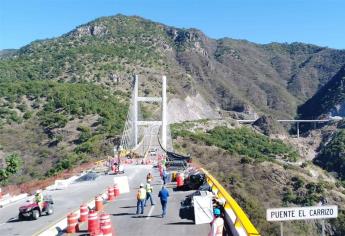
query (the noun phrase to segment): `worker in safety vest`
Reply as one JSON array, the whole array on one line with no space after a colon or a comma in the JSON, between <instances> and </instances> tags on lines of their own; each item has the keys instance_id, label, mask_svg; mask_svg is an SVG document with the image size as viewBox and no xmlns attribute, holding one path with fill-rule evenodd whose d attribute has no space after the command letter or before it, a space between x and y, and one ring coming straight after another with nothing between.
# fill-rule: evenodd
<instances>
[{"instance_id":1,"label":"worker in safety vest","mask_svg":"<svg viewBox=\"0 0 345 236\"><path fill-rule=\"evenodd\" d=\"M150 171L147 175L147 182L150 182L148 181L152 182L153 180L153 176Z\"/></svg>"},{"instance_id":2,"label":"worker in safety vest","mask_svg":"<svg viewBox=\"0 0 345 236\"><path fill-rule=\"evenodd\" d=\"M146 208L146 203L148 200L149 198L152 206L155 205L152 194L153 190L153 187L151 186L151 182L149 179L146 184L145 191L146 189L146 196L145 200L144 205Z\"/></svg>"},{"instance_id":3,"label":"worker in safety vest","mask_svg":"<svg viewBox=\"0 0 345 236\"><path fill-rule=\"evenodd\" d=\"M214 210L214 214L215 218L214 219L211 223L211 230L208 236L222 236L223 234L224 221L222 217L221 218L221 213L220 209L216 208Z\"/></svg>"},{"instance_id":4,"label":"worker in safety vest","mask_svg":"<svg viewBox=\"0 0 345 236\"><path fill-rule=\"evenodd\" d=\"M42 211L43 205L43 197L42 190L36 190L35 196L34 199L35 201L38 205L41 211Z\"/></svg>"},{"instance_id":5,"label":"worker in safety vest","mask_svg":"<svg viewBox=\"0 0 345 236\"><path fill-rule=\"evenodd\" d=\"M142 214L144 213L144 202L146 198L146 191L143 184L140 184L140 187L137 193L137 209L136 214L139 214L139 210L141 215Z\"/></svg>"}]
</instances>

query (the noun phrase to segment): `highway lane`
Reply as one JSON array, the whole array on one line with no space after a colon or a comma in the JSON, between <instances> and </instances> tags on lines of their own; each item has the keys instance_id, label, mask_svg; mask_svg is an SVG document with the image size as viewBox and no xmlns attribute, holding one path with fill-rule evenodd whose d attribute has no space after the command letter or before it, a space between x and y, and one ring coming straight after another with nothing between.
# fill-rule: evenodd
<instances>
[{"instance_id":1,"label":"highway lane","mask_svg":"<svg viewBox=\"0 0 345 236\"><path fill-rule=\"evenodd\" d=\"M147 168L138 166L141 169L134 178L130 179L130 193L123 194L113 202L105 205L105 212L110 214L112 225L117 236L129 236L134 235L147 236L162 235L166 236L189 235L207 235L210 229L209 224L195 225L192 221L179 218L180 201L184 199L186 195L192 193L191 191L187 192L174 192L173 189L176 185L170 182L167 186L170 192L170 196L168 204L167 215L165 218L161 218L162 211L158 196L158 193L162 186L162 182L157 169ZM153 206L148 202L143 215L136 215L136 193L141 183L146 183L146 174L151 170L154 176L153 185L154 189L153 194L156 205ZM84 224L81 229L86 230L86 224ZM85 231L84 231L78 235L85 235Z\"/></svg>"},{"instance_id":2,"label":"highway lane","mask_svg":"<svg viewBox=\"0 0 345 236\"><path fill-rule=\"evenodd\" d=\"M106 190L106 187L113 184L113 175L102 175L94 181L88 181L71 184L65 190L44 191L45 194L51 194L54 200L54 214L49 216L43 216L35 221L17 221L18 209L26 201L20 201L11 205L0 208L0 235L5 236L11 236L15 235L19 236L23 235L24 236L32 235L51 224L64 217L70 212L79 208L82 203L90 200L100 193ZM126 166L125 169L126 175L131 179L141 170L132 166Z\"/></svg>"}]
</instances>

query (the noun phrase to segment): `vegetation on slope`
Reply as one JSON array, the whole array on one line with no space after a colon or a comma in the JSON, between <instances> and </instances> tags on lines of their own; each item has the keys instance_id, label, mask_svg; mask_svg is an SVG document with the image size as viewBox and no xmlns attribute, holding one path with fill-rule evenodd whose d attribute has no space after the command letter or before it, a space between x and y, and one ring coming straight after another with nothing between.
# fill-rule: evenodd
<instances>
[{"instance_id":1,"label":"vegetation on slope","mask_svg":"<svg viewBox=\"0 0 345 236\"><path fill-rule=\"evenodd\" d=\"M21 158L16 154L9 154L5 159L5 167L0 168L0 185L3 184L5 184L11 176L15 175L19 170L21 168L22 162Z\"/></svg>"},{"instance_id":2,"label":"vegetation on slope","mask_svg":"<svg viewBox=\"0 0 345 236\"><path fill-rule=\"evenodd\" d=\"M341 179L345 181L345 129L341 129L335 133L330 141L323 147L322 147L321 151L317 157L314 161L317 165L319 165L328 171L332 172L336 172Z\"/></svg>"},{"instance_id":3,"label":"vegetation on slope","mask_svg":"<svg viewBox=\"0 0 345 236\"><path fill-rule=\"evenodd\" d=\"M217 127L205 133L201 132L192 132L187 130L179 129L184 126L177 124L172 126L172 133L174 137L178 136L187 137L205 142L208 146L214 145L230 152L228 153L244 156L242 160L244 162L251 162L246 158L249 157L258 160L274 160L277 156L290 161L296 161L298 158L298 152L278 139L271 139L248 128L230 129L226 127Z\"/></svg>"},{"instance_id":4,"label":"vegetation on slope","mask_svg":"<svg viewBox=\"0 0 345 236\"><path fill-rule=\"evenodd\" d=\"M336 204L340 206L340 214L338 218L333 220L327 227L329 235L342 235L345 229L343 223L345 219L342 206L344 205L345 198L342 199L339 190L335 184L310 178L310 173L303 168L295 165L284 164L274 161L261 161L243 162L243 155L239 156L236 147L233 147L235 151L229 152L229 145L221 144L227 142L232 142L238 145L242 135L243 139L252 139L250 142L252 147L247 148L258 151L262 145L253 145L257 140L248 135L251 131L247 129L234 129L232 133L227 129L223 127L216 128L202 135L198 127L192 132L194 123L186 122L181 124L173 125L174 141L174 147L182 151L190 153L195 160L212 173L231 194L248 215L250 219L262 235L279 235L279 224L274 224L266 221L266 209L271 208L287 206L308 206L315 205L319 202L327 199L329 204ZM297 222L284 222L284 234L291 235L315 235L319 234L321 225L317 222ZM206 138L202 136L209 136L216 130L217 135ZM214 140L212 147L210 140ZM221 131L221 135L217 132Z\"/></svg>"},{"instance_id":5,"label":"vegetation on slope","mask_svg":"<svg viewBox=\"0 0 345 236\"><path fill-rule=\"evenodd\" d=\"M9 136L16 136L15 128L25 126L25 132L35 129L38 120L38 124L47 136L48 140L47 148L56 149L54 155L50 150L37 146L31 155L35 153L37 156L31 156L27 155L26 158L35 160L36 164L32 164L29 160L23 160L31 164L24 167L31 169L30 174L33 177L43 177L44 173L39 173L37 164L44 162L49 162L53 161L45 175L49 176L57 173L65 169L70 168L79 163L105 155L107 151L104 145L109 139L119 135L122 131L127 112L126 95L120 92L113 92L100 86L88 83L60 83L53 81L25 80L4 81L0 81L0 97L3 97L0 113L0 121L3 127L1 131L2 135ZM95 123L87 125L94 127L76 127L79 135L76 139L68 142L63 139L71 139L58 130L64 130L69 123L90 115L98 118ZM47 143L44 139L44 135L39 135L33 142L37 144L38 142ZM12 145L3 145L5 152ZM52 160L46 159L47 155L51 155ZM8 141L4 139L0 139L4 143ZM68 129L67 132L73 132Z\"/></svg>"}]
</instances>

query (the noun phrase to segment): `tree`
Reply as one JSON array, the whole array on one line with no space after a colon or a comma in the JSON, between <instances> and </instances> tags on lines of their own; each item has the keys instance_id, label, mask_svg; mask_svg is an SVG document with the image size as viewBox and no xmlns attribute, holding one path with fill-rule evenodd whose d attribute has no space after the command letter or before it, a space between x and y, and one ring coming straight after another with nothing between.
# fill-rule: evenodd
<instances>
[{"instance_id":1,"label":"tree","mask_svg":"<svg viewBox=\"0 0 345 236\"><path fill-rule=\"evenodd\" d=\"M20 169L22 164L22 160L19 156L18 154L10 154L10 155L6 157L6 167L0 169L0 181L1 183L7 181L10 176L16 174L19 170Z\"/></svg>"}]
</instances>

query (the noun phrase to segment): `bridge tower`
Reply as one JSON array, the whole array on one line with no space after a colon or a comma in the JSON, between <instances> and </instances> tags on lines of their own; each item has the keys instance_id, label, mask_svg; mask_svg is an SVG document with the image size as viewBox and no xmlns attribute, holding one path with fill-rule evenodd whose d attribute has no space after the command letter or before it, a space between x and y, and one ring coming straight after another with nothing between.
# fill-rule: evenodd
<instances>
[{"instance_id":1,"label":"bridge tower","mask_svg":"<svg viewBox=\"0 0 345 236\"><path fill-rule=\"evenodd\" d=\"M134 132L134 145L135 147L138 143L138 136L139 126L144 125L160 125L161 127L161 144L164 149L168 148L167 147L167 98L166 91L167 85L166 80L166 76L162 76L162 93L161 97L139 97L138 94L138 89L139 79L137 75L135 76L134 93L134 99L132 112ZM138 118L138 103L140 102L161 102L162 104L162 112L161 116L163 118L159 121L139 121Z\"/></svg>"}]
</instances>

